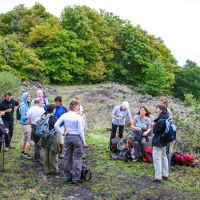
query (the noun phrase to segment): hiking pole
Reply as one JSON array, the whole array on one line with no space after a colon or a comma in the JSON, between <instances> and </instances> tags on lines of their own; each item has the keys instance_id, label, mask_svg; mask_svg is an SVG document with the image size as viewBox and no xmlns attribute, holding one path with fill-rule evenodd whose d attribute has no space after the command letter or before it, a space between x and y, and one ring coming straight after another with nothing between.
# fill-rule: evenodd
<instances>
[{"instance_id":1,"label":"hiking pole","mask_svg":"<svg viewBox=\"0 0 200 200\"><path fill-rule=\"evenodd\" d=\"M3 172L4 170L4 135L2 135L2 141L1 141L3 144L2 148L3 154L2 152L3 159L2 168L0 168L0 172Z\"/></svg>"}]
</instances>

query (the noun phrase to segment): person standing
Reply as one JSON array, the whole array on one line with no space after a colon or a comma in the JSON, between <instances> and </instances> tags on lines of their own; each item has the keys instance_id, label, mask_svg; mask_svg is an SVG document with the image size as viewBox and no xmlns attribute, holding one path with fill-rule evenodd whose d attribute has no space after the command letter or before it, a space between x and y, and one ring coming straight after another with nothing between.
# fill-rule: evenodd
<instances>
[{"instance_id":1,"label":"person standing","mask_svg":"<svg viewBox=\"0 0 200 200\"><path fill-rule=\"evenodd\" d=\"M163 105L158 105L156 110L158 117L158 118L154 120L155 124L153 128L153 130L154 136L152 140L153 152L153 159L155 174L155 179L152 181L155 182L160 183L162 179L164 180L168 180L169 169L168 168L168 161L166 153L166 145L163 141L162 139L162 135L165 131L166 127L166 123L165 120L169 118L169 114L167 112L167 107Z\"/></svg>"},{"instance_id":2,"label":"person standing","mask_svg":"<svg viewBox=\"0 0 200 200\"><path fill-rule=\"evenodd\" d=\"M46 138L41 138L37 145L41 146L43 148L44 156L43 155L44 163L44 170L46 174L55 175L59 175L58 168L58 154L60 149L59 146L57 135L58 137L58 135L55 131L55 133L50 135ZM55 105L53 104L48 104L46 107L45 117L49 117L49 130L53 130L54 128L54 126L57 120L55 116L53 115L55 110Z\"/></svg>"},{"instance_id":3,"label":"person standing","mask_svg":"<svg viewBox=\"0 0 200 200\"><path fill-rule=\"evenodd\" d=\"M87 146L85 139L83 130L82 125L82 121L81 116L76 113L79 109L81 104L77 101L71 101L69 107L69 112L64 114L59 118L55 124L55 130L60 134L62 134L62 130L60 128L60 124L64 122L67 132L65 140L65 144L64 163L64 177L65 181L70 183L77 184L81 182L82 160L82 155L83 147Z\"/></svg>"},{"instance_id":4,"label":"person standing","mask_svg":"<svg viewBox=\"0 0 200 200\"><path fill-rule=\"evenodd\" d=\"M35 105L34 104L34 99L36 98L41 98L42 99L41 108L42 106L45 110L46 106L47 104L48 106L48 101L46 97L41 89L38 89L36 93L36 96L35 97L32 101L31 106Z\"/></svg>"},{"instance_id":5,"label":"person standing","mask_svg":"<svg viewBox=\"0 0 200 200\"><path fill-rule=\"evenodd\" d=\"M20 124L22 131L24 135L22 146L22 154L21 152L22 157L27 159L31 159L31 155L30 157L29 152L31 137L31 129L29 124L28 121L27 113L29 108L30 108L30 104L31 94L30 96L29 92L24 92L22 95L22 103L21 103L19 108L20 118Z\"/></svg>"},{"instance_id":6,"label":"person standing","mask_svg":"<svg viewBox=\"0 0 200 200\"><path fill-rule=\"evenodd\" d=\"M66 114L67 110L62 104L62 97L58 96L54 99L55 109L54 117L55 116L58 120L65 112ZM62 129L62 134L59 134L58 137L60 147L59 158L62 159L64 158L64 140L65 136L63 135L65 130L64 129L64 121L60 126L61 131Z\"/></svg>"},{"instance_id":7,"label":"person standing","mask_svg":"<svg viewBox=\"0 0 200 200\"><path fill-rule=\"evenodd\" d=\"M111 142L111 139L116 137L116 133L118 126L119 128L119 138L122 138L123 136L123 131L125 124L125 122L127 116L130 121L132 127L133 123L133 122L131 114L129 108L129 103L126 101L125 101L120 105L122 106L116 106L112 112L112 126L110 140Z\"/></svg>"},{"instance_id":8,"label":"person standing","mask_svg":"<svg viewBox=\"0 0 200 200\"><path fill-rule=\"evenodd\" d=\"M42 99L38 97L34 99L34 106L33 106L28 110L27 115L29 123L30 125L31 123L31 138L34 142L34 161L37 165L40 164L41 164L41 157L40 148L37 143L40 139L40 137L34 133L36 133L37 124L36 121L44 114L45 110L41 107L42 101Z\"/></svg>"},{"instance_id":9,"label":"person standing","mask_svg":"<svg viewBox=\"0 0 200 200\"><path fill-rule=\"evenodd\" d=\"M5 151L9 151L9 149L14 149L16 148L10 145L13 135L14 122L14 118L13 116L14 112L17 108L19 106L19 102L13 99L12 98L12 94L11 92L7 92L5 95L5 99L1 101L0 106L0 111L4 111L5 113L6 114L2 116L2 119L5 126L8 130L8 134L5 135Z\"/></svg>"},{"instance_id":10,"label":"person standing","mask_svg":"<svg viewBox=\"0 0 200 200\"><path fill-rule=\"evenodd\" d=\"M169 101L167 97L161 97L159 103L160 104L166 106L168 115L169 115L169 118L172 119L172 113L169 107L168 108L169 104ZM170 147L170 143L168 143L166 148L166 152L168 160L168 168L170 171L171 165L171 160Z\"/></svg>"}]
</instances>

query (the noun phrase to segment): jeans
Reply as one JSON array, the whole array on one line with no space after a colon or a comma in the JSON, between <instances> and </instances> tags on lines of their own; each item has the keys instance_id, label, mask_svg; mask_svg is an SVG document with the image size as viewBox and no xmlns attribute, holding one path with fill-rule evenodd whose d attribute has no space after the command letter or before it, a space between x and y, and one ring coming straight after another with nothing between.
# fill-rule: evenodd
<instances>
[{"instance_id":1,"label":"jeans","mask_svg":"<svg viewBox=\"0 0 200 200\"><path fill-rule=\"evenodd\" d=\"M162 178L162 176L167 177L168 177L169 170L168 167L168 161L166 153L166 147L157 147L153 146L153 158L155 173L155 179L157 179L161 180Z\"/></svg>"},{"instance_id":2,"label":"jeans","mask_svg":"<svg viewBox=\"0 0 200 200\"><path fill-rule=\"evenodd\" d=\"M146 143L146 137L141 137L140 146L141 144L141 150L143 158L145 157L145 153ZM139 142L138 141L134 141L133 144L134 149L135 153L135 157L138 158L139 156Z\"/></svg>"}]
</instances>

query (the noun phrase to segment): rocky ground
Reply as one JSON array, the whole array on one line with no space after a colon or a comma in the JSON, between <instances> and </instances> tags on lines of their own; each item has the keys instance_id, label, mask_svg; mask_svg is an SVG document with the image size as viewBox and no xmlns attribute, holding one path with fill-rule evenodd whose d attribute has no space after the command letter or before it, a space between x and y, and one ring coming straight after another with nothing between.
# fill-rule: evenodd
<instances>
[{"instance_id":1,"label":"rocky ground","mask_svg":"<svg viewBox=\"0 0 200 200\"><path fill-rule=\"evenodd\" d=\"M200 169L198 164L199 152L195 152L196 163L191 167L172 167L168 181L161 184L153 183L152 180L154 176L153 164L146 163L141 160L136 163L117 160L110 160L110 152L108 146L110 132L106 131L106 127L110 127L111 121L111 112L114 107L121 104L125 100L129 102L132 115L136 113L141 105L147 106L154 115L155 113L155 106L159 103L159 98L148 95L142 95L138 93L134 87L117 84L106 84L86 86L45 86L38 83L30 83L24 82L22 85L22 91L31 91L33 97L38 87L44 91L50 102L53 102L54 96L61 95L63 98L63 105L68 105L73 96L79 96L87 118L88 125L88 129L85 134L89 147L84 150L83 163L91 169L93 175L91 180L77 186L65 183L63 179L63 160L59 160L59 167L61 175L58 177L45 175L43 171L43 166L34 166L33 162L19 158L21 133L18 124L16 128L18 134L15 134L14 143L17 147L16 151L6 153L6 159L5 172L1 174L0 187L1 199L48 199L81 200L114 200L143 199L148 200L171 199L199 199L200 193L200 178L199 180ZM170 97L170 106L174 114L183 118L192 112L190 108L185 108L179 100ZM178 129L179 141L175 143L172 150L185 150L189 149L182 139L182 129ZM124 133L125 136L131 132L128 123L127 128Z\"/></svg>"}]
</instances>

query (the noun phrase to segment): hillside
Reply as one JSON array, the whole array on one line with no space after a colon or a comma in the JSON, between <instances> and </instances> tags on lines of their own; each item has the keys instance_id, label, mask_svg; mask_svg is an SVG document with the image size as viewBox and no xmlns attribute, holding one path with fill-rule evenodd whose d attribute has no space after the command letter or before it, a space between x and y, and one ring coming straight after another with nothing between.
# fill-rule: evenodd
<instances>
[{"instance_id":1,"label":"hillside","mask_svg":"<svg viewBox=\"0 0 200 200\"><path fill-rule=\"evenodd\" d=\"M0 185L1 199L33 199L46 199L83 200L104 199L108 200L147 199L151 200L158 199L199 199L200 193L200 178L199 180L200 169L198 163L199 154L198 149L199 145L198 140L199 135L196 135L197 144L193 142L191 137L187 136L191 134L187 126L187 122L193 121L188 117L191 116L192 110L184 107L181 102L173 98L170 98L170 107L173 111L174 119L177 123L178 131L178 140L173 147L177 150L183 150L184 153L189 152L195 155L196 161L194 167L172 167L169 177L169 181L158 185L152 182L154 175L153 165L140 161L136 163L117 160L110 160L110 152L108 148L108 142L110 133L105 129L111 125L111 112L115 105L120 105L125 99L129 102L132 115L136 113L141 105L146 105L155 115L155 107L159 101L159 97L152 97L149 95L141 95L132 87L116 84L87 85L79 86L43 86L31 83L31 84L24 83L22 87L22 91L30 91L33 97L37 87L41 87L51 103L56 95L61 95L63 98L63 105L67 106L74 95L79 96L87 118L88 126L86 133L86 140L89 146L88 148L84 150L83 161L91 170L93 175L92 179L78 186L75 186L64 183L63 176L63 160L58 161L61 174L60 178L56 177L51 177L44 174L42 166L38 167L34 166L33 162L28 160L24 160L20 158L20 146L22 134L18 124L16 124L13 143L16 149L5 153L5 172L1 173ZM131 131L127 123L127 129L124 133L124 136L128 135ZM195 126L200 128L199 121L195 118ZM0 153L0 160L2 155Z\"/></svg>"}]
</instances>

